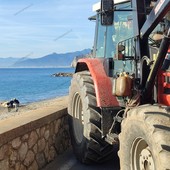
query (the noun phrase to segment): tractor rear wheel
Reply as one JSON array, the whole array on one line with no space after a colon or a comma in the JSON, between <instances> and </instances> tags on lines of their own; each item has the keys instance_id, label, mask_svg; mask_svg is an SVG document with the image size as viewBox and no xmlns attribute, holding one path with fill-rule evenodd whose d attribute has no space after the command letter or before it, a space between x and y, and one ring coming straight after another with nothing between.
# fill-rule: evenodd
<instances>
[{"instance_id":1,"label":"tractor rear wheel","mask_svg":"<svg viewBox=\"0 0 170 170\"><path fill-rule=\"evenodd\" d=\"M143 106L132 110L127 114L127 118L123 119L121 133L119 137L120 143L120 147L119 154L121 170L166 170L170 169L170 120L170 115L162 108L157 107L159 106L153 106L149 105L147 106Z\"/></svg>"},{"instance_id":2,"label":"tractor rear wheel","mask_svg":"<svg viewBox=\"0 0 170 170\"><path fill-rule=\"evenodd\" d=\"M69 121L70 129L71 142L73 147L73 150L78 160L84 163L100 162L100 163L109 159L113 152L113 146L112 146L108 144L102 139L101 130L101 109L97 107L95 91L93 81L88 71L85 71L74 74L71 84L69 92L69 101L68 112L70 115Z\"/></svg>"}]
</instances>

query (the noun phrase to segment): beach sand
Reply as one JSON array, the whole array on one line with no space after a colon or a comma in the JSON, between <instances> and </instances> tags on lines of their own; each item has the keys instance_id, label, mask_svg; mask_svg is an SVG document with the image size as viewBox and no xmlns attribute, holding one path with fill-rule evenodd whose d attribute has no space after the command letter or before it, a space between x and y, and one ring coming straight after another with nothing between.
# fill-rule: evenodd
<instances>
[{"instance_id":1,"label":"beach sand","mask_svg":"<svg viewBox=\"0 0 170 170\"><path fill-rule=\"evenodd\" d=\"M56 105L57 107L57 103L60 101L63 101L68 100L68 96L64 96L64 97L57 98L46 100L41 101L28 104L24 105L22 105L22 102L20 105L17 112L16 113L15 108L13 108L9 111L8 112L8 108L7 108L2 105L3 101L1 102L0 107L0 120L3 120L13 116L16 116L22 114L30 114L28 113L36 110L40 108L43 109L41 108L45 109L50 107L54 107Z\"/></svg>"}]
</instances>

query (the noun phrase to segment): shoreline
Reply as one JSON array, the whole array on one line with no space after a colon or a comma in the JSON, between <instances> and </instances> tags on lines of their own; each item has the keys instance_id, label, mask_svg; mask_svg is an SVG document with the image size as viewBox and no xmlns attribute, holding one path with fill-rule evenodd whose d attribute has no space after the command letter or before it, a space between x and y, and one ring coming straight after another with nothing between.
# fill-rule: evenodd
<instances>
[{"instance_id":1,"label":"shoreline","mask_svg":"<svg viewBox=\"0 0 170 170\"><path fill-rule=\"evenodd\" d=\"M0 67L0 69L44 69L57 68L74 68L70 66L62 66L50 67L46 66L48 67Z\"/></svg>"},{"instance_id":2,"label":"shoreline","mask_svg":"<svg viewBox=\"0 0 170 170\"><path fill-rule=\"evenodd\" d=\"M57 96L56 95L54 96L50 96L46 98L40 98L36 100L31 100L29 101L25 100L23 101L17 98L15 99L18 99L20 103L21 107L27 105L34 103L46 101L56 99L70 95L67 93L65 93ZM1 107L1 103L4 102L10 101L11 100L0 99L0 109Z\"/></svg>"},{"instance_id":3,"label":"shoreline","mask_svg":"<svg viewBox=\"0 0 170 170\"><path fill-rule=\"evenodd\" d=\"M27 102L23 102L22 101L21 106L24 105L24 106L27 105L36 103L41 102L45 101L44 102L46 101L58 99L69 95L67 94L59 96L53 96L52 98L52 96L48 98L43 99L42 97L42 99L38 99L33 101Z\"/></svg>"},{"instance_id":4,"label":"shoreline","mask_svg":"<svg viewBox=\"0 0 170 170\"><path fill-rule=\"evenodd\" d=\"M57 106L57 101L62 100L68 100L68 97L66 96L59 96L61 97L49 98L51 99L46 99L39 101L32 102L30 103L24 104L20 103L22 104L18 107L18 109L17 113L13 107L10 112L8 112L8 108L2 106L2 103L0 106L0 120L8 119L8 118L22 114L29 114L29 113L39 109L41 108L45 109L50 107L54 107Z\"/></svg>"}]
</instances>

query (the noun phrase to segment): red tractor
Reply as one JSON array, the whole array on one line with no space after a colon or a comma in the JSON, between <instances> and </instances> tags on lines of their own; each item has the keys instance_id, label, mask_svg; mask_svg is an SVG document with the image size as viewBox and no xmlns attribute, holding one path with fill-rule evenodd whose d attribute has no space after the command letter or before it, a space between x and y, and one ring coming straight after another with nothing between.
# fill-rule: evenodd
<instances>
[{"instance_id":1,"label":"red tractor","mask_svg":"<svg viewBox=\"0 0 170 170\"><path fill-rule=\"evenodd\" d=\"M69 120L72 146L77 159L84 163L101 162L110 158L113 154L114 147L119 144L119 154L121 170L166 170L170 169L170 50L169 46L170 42L170 0L101 0L101 2L94 5L93 9L98 13L94 16L88 19L96 21L96 30L92 58L79 59L70 87L68 112L70 116Z\"/></svg>"}]
</instances>

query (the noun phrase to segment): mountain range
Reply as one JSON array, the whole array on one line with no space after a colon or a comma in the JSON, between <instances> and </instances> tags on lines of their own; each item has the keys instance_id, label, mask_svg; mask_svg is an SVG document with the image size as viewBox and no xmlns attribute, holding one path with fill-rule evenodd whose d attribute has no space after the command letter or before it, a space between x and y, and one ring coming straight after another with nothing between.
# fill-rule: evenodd
<instances>
[{"instance_id":1,"label":"mountain range","mask_svg":"<svg viewBox=\"0 0 170 170\"><path fill-rule=\"evenodd\" d=\"M5 58L0 58L0 65L1 69L3 67L11 68L9 67L16 68L36 68L53 67L70 67L72 62L74 59L76 57L89 54L91 51L91 49L85 49L81 51L80 51L65 53L60 54L56 53L54 53L38 58L11 58L13 57Z\"/></svg>"}]
</instances>

